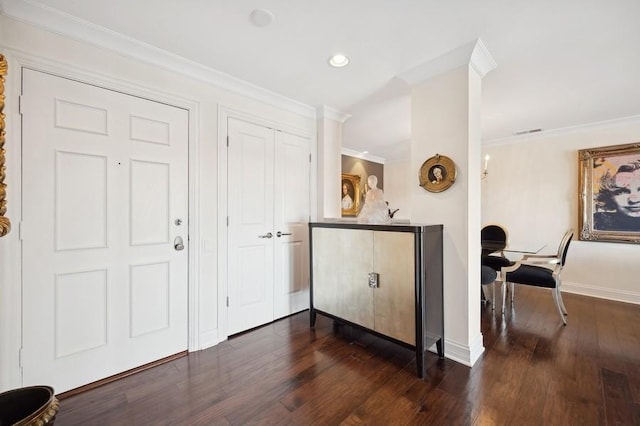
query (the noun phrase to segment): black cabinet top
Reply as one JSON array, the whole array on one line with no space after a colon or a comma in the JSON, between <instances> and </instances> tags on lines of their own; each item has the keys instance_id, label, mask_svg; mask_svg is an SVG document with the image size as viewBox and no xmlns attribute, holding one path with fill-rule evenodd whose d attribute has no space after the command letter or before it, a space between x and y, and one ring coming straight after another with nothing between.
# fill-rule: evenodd
<instances>
[{"instance_id":1,"label":"black cabinet top","mask_svg":"<svg viewBox=\"0 0 640 426\"><path fill-rule=\"evenodd\" d=\"M354 229L382 231L408 232L419 233L431 231L442 231L444 225L440 224L427 225L429 224L402 223L382 224L360 224L356 222L336 219L327 219L321 222L309 222L309 228L331 228Z\"/></svg>"}]
</instances>

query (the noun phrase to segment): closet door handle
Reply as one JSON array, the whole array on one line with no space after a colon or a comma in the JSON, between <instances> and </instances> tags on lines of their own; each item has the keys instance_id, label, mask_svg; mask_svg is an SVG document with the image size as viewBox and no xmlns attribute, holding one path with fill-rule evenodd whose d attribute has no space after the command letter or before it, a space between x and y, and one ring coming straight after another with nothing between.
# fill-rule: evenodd
<instances>
[{"instance_id":1,"label":"closet door handle","mask_svg":"<svg viewBox=\"0 0 640 426\"><path fill-rule=\"evenodd\" d=\"M292 233L283 233L280 231L278 231L276 235L278 237L292 235Z\"/></svg>"},{"instance_id":2,"label":"closet door handle","mask_svg":"<svg viewBox=\"0 0 640 426\"><path fill-rule=\"evenodd\" d=\"M379 286L379 274L375 272L372 272L368 274L368 286L372 288L378 288Z\"/></svg>"},{"instance_id":3,"label":"closet door handle","mask_svg":"<svg viewBox=\"0 0 640 426\"><path fill-rule=\"evenodd\" d=\"M263 235L259 235L258 238L265 238L269 239L273 237L273 234L270 232L266 233L268 234Z\"/></svg>"}]
</instances>

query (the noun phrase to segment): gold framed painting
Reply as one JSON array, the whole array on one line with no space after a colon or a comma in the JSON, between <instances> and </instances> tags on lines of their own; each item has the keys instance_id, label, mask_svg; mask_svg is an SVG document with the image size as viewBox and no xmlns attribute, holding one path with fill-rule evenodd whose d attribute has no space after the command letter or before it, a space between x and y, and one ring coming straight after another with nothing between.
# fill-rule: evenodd
<instances>
[{"instance_id":1,"label":"gold framed painting","mask_svg":"<svg viewBox=\"0 0 640 426\"><path fill-rule=\"evenodd\" d=\"M579 240L592 241L634 243L640 243L640 142L634 143L586 149L579 150Z\"/></svg>"},{"instance_id":2,"label":"gold framed painting","mask_svg":"<svg viewBox=\"0 0 640 426\"><path fill-rule=\"evenodd\" d=\"M341 211L343 217L356 216L358 215L360 206L360 184L361 178L359 175L355 175L343 173L341 176Z\"/></svg>"},{"instance_id":3,"label":"gold framed painting","mask_svg":"<svg viewBox=\"0 0 640 426\"><path fill-rule=\"evenodd\" d=\"M441 192L447 190L456 181L457 172L455 164L449 157L438 154L426 160L420 168L419 177L420 186L430 192Z\"/></svg>"}]
</instances>

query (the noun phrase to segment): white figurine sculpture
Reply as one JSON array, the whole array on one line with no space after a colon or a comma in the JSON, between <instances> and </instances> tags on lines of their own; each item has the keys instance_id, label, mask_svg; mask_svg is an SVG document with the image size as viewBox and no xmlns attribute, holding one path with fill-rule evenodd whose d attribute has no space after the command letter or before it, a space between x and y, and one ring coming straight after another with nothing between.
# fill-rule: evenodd
<instances>
[{"instance_id":1,"label":"white figurine sculpture","mask_svg":"<svg viewBox=\"0 0 640 426\"><path fill-rule=\"evenodd\" d=\"M391 219L389 216L389 210L384 198L383 190L377 188L377 177L374 175L370 175L367 181L370 188L366 195L364 205L358 216L358 223L379 224L387 224L391 223Z\"/></svg>"}]
</instances>

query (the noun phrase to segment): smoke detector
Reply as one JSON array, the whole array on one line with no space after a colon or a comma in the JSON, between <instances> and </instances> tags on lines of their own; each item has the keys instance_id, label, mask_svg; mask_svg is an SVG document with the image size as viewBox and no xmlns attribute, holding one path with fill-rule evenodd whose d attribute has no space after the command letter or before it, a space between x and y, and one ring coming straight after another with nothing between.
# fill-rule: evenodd
<instances>
[{"instance_id":1,"label":"smoke detector","mask_svg":"<svg viewBox=\"0 0 640 426\"><path fill-rule=\"evenodd\" d=\"M275 18L274 14L268 10L264 9L258 9L253 10L249 16L250 21L257 27L263 27L267 26L271 24Z\"/></svg>"}]
</instances>

